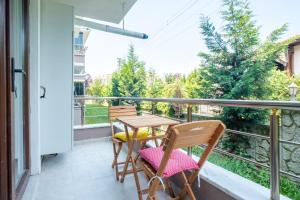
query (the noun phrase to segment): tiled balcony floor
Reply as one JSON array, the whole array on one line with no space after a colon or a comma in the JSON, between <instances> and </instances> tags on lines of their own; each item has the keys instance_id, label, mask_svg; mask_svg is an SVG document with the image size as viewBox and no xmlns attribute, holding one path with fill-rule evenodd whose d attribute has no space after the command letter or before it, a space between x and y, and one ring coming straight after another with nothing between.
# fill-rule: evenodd
<instances>
[{"instance_id":1,"label":"tiled balcony floor","mask_svg":"<svg viewBox=\"0 0 300 200\"><path fill-rule=\"evenodd\" d=\"M27 188L23 197L23 200L102 200L133 200L138 199L134 179L132 174L127 176L123 184L115 180L114 170L111 168L111 164L113 156L111 142L107 139L100 139L102 140L87 141L83 141L75 144L72 151L64 154L60 154L56 156L45 158L42 163L42 174L35 176L31 176ZM142 186L142 188L146 188L147 184L144 178L144 175L140 173L139 175ZM159 195L159 199L167 199L165 194L162 191ZM121 157L125 158L125 154L123 151Z\"/></svg>"}]
</instances>

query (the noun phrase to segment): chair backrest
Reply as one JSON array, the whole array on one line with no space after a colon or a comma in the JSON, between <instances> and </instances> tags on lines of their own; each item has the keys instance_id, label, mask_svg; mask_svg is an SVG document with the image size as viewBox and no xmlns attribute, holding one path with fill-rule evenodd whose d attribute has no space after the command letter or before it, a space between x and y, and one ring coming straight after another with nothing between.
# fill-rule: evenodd
<instances>
[{"instance_id":1,"label":"chair backrest","mask_svg":"<svg viewBox=\"0 0 300 200\"><path fill-rule=\"evenodd\" d=\"M109 109L109 120L110 122L115 121L117 117L128 116L137 116L137 112L135 106L110 106Z\"/></svg>"},{"instance_id":2,"label":"chair backrest","mask_svg":"<svg viewBox=\"0 0 300 200\"><path fill-rule=\"evenodd\" d=\"M160 169L160 173L162 173L166 164L169 159L173 149L188 147L199 145L206 145L206 147L200 158L198 163L199 169L201 168L211 152L217 144L219 140L225 131L225 125L221 121L217 120L208 120L206 121L200 121L181 124L175 126L171 128L171 130L167 133L167 137L164 140L162 144L165 152L161 162Z\"/></svg>"},{"instance_id":3,"label":"chair backrest","mask_svg":"<svg viewBox=\"0 0 300 200\"><path fill-rule=\"evenodd\" d=\"M189 147L197 145L208 144L212 142L217 142L217 141L223 133L225 129L225 126L221 121L217 120L208 120L206 121L200 121L181 124L172 127L173 134L169 136L172 141L172 138L174 142L173 147L174 149L179 148ZM218 138L215 141L214 138Z\"/></svg>"}]
</instances>

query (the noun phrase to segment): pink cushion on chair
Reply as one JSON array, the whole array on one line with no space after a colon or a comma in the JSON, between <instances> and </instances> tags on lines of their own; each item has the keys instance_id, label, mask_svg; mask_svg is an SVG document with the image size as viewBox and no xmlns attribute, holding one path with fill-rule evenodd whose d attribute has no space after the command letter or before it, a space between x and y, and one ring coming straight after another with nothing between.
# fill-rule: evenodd
<instances>
[{"instance_id":1,"label":"pink cushion on chair","mask_svg":"<svg viewBox=\"0 0 300 200\"><path fill-rule=\"evenodd\" d=\"M165 177L169 177L182 171L194 169L198 169L199 168L196 162L190 157L186 154L182 152L179 150L173 150L167 165L163 173L164 178ZM164 153L161 146L156 148L147 148L139 151L140 156L146 161L157 171L159 167Z\"/></svg>"}]
</instances>

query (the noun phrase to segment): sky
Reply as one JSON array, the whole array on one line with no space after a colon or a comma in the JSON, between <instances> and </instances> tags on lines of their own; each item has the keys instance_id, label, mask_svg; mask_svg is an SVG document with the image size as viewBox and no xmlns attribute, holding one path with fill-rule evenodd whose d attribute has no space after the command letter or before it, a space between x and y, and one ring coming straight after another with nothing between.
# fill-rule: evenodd
<instances>
[{"instance_id":1,"label":"sky","mask_svg":"<svg viewBox=\"0 0 300 200\"><path fill-rule=\"evenodd\" d=\"M207 51L200 32L199 26L200 16L204 15L209 17L219 31L222 26L222 22L220 14L222 6L222 0L137 0L134 6L129 11L125 17L125 29L146 33L150 38L146 40L139 39L98 31L92 29L89 37L86 43L87 48L86 55L86 72L90 74L94 78L100 75L110 74L117 69L117 58L125 58L130 44L134 45L136 53L141 61L145 61L147 69L154 69L158 74L175 73L189 74L192 70L198 67L200 62L199 58L197 54L202 51ZM279 27L287 22L289 26L288 32L282 37L285 39L300 33L300 0L249 0L256 22L260 27L261 38L262 40L273 30ZM119 24L108 24L117 27L122 27L122 22Z\"/></svg>"}]
</instances>

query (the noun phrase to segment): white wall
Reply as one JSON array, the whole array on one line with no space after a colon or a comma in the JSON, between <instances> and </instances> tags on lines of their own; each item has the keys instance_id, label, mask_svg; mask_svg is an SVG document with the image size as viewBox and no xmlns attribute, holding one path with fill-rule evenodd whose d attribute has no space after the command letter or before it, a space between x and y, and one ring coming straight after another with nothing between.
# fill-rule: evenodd
<instances>
[{"instance_id":1,"label":"white wall","mask_svg":"<svg viewBox=\"0 0 300 200\"><path fill-rule=\"evenodd\" d=\"M69 132L65 138L68 144L67 149L70 149L72 144L72 123L73 101L72 97L73 93L73 50L73 39L72 35L73 27L73 7L62 5L51 6L54 12L51 19L45 20L45 14L42 13L42 0L31 0L30 3L30 82L30 137L31 175L35 175L41 173L41 155L47 151L45 145L51 141L48 138L42 135L45 131L44 130L54 127L58 130L52 134L56 139L56 141L64 141L64 137L60 137L66 132ZM45 80L41 80L43 72L45 77L45 70L50 69L56 68L52 72L62 73L60 77L55 74L50 74L50 86L47 88L50 89L50 93L56 89L66 88L65 85L70 90L68 94L64 95L67 92L63 89L61 94L57 94L57 106L60 102L64 102L69 107L66 109L57 107L56 105L48 105L46 109L41 107L40 90L40 85L45 84ZM69 128L62 127L58 124L51 123L51 120L44 121L42 120L49 110L58 110L54 118L62 117L61 124L68 124ZM69 23L55 30L47 29L47 26L58 21L66 22L67 19ZM68 30L68 34L67 38L56 38L54 35L61 32L63 30ZM45 51L45 42L47 47L48 46L59 48L59 50L52 49L42 52L43 48ZM64 80L63 85L61 81L58 85L56 80ZM60 56L67 61L62 63L62 59L59 59ZM47 60L48 59L56 62L49 62L46 66ZM63 113L59 113L59 110L68 111ZM55 142L53 147L57 146L59 142ZM66 147L60 147L61 151L66 149ZM46 26L45 23L51 23ZM64 20L60 20L61 16ZM41 26L43 22L45 26Z\"/></svg>"},{"instance_id":2,"label":"white wall","mask_svg":"<svg viewBox=\"0 0 300 200\"><path fill-rule=\"evenodd\" d=\"M294 72L297 76L298 75L300 74L300 45L298 45L294 47Z\"/></svg>"},{"instance_id":3,"label":"white wall","mask_svg":"<svg viewBox=\"0 0 300 200\"><path fill-rule=\"evenodd\" d=\"M40 96L39 92L40 86L40 0L31 0L30 3L30 63L30 139L31 171L31 175L39 174L41 171L40 135Z\"/></svg>"}]
</instances>

